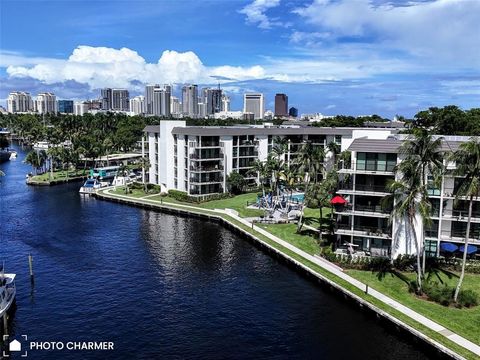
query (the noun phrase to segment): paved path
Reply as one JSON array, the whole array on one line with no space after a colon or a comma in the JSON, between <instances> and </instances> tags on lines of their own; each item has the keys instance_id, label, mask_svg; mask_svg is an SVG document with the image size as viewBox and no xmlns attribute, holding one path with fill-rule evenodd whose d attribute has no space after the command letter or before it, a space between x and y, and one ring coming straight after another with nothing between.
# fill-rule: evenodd
<instances>
[{"instance_id":1,"label":"paved path","mask_svg":"<svg viewBox=\"0 0 480 360\"><path fill-rule=\"evenodd\" d=\"M466 339L407 307L401 304L397 301L375 290L345 273L337 266L322 258L311 255L289 243L275 236L263 229L240 217L236 211L231 209L218 209L210 210L182 204L170 204L174 207L179 207L195 211L199 210L226 215L256 231L278 244L301 256L305 259L317 265L347 282L370 295L400 312L430 329L438 333L480 357L480 346ZM160 204L158 201L143 198L137 199L122 195L110 194L110 190L103 191L109 195L131 200L138 200L142 202ZM168 207L169 204L164 202L162 205Z\"/></svg>"}]
</instances>

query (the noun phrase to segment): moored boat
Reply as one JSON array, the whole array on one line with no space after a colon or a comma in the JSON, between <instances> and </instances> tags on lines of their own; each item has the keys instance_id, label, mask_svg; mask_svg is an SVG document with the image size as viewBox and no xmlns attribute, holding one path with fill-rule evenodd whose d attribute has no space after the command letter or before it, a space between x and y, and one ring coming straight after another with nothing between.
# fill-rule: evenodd
<instances>
[{"instance_id":1,"label":"moored boat","mask_svg":"<svg viewBox=\"0 0 480 360\"><path fill-rule=\"evenodd\" d=\"M11 307L15 300L16 292L15 280L16 274L6 274L0 271L0 318L2 318L8 311Z\"/></svg>"},{"instance_id":2,"label":"moored boat","mask_svg":"<svg viewBox=\"0 0 480 360\"><path fill-rule=\"evenodd\" d=\"M96 178L88 178L84 184L79 190L79 193L84 194L91 194L95 192L98 189L108 186L110 184L107 182L102 182L100 181Z\"/></svg>"}]
</instances>

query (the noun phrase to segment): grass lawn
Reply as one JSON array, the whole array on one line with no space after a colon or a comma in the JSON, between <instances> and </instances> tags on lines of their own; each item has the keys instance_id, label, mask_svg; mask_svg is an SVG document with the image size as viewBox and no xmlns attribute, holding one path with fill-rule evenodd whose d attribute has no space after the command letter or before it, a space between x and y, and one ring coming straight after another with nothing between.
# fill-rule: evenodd
<instances>
[{"instance_id":1,"label":"grass lawn","mask_svg":"<svg viewBox=\"0 0 480 360\"><path fill-rule=\"evenodd\" d=\"M128 196L136 198L141 198L148 195L148 194L145 193L143 189L132 189L130 188L131 193L128 194ZM126 196L124 187L122 186L120 186L113 190L111 190L111 193L121 195Z\"/></svg>"},{"instance_id":2,"label":"grass lawn","mask_svg":"<svg viewBox=\"0 0 480 360\"><path fill-rule=\"evenodd\" d=\"M468 309L466 308L459 309L451 307L446 307L426 300L420 299L409 293L407 285L400 279L389 274L383 278L379 279L376 274L368 271L352 270L348 270L347 273L353 277L367 284L373 288L391 297L418 312L477 344L480 344L480 306ZM462 289L471 289L480 294L480 275L466 274ZM457 277L452 278L448 278L445 274L441 274L439 279L453 287L457 284ZM416 277L414 272L405 274L412 280ZM439 281L437 278L433 280Z\"/></svg>"},{"instance_id":3,"label":"grass lawn","mask_svg":"<svg viewBox=\"0 0 480 360\"><path fill-rule=\"evenodd\" d=\"M299 234L296 232L297 226L295 223L291 223L287 224L255 224L264 229L274 235L288 242L302 250L310 254L318 254L320 251L320 247L318 243L318 234L312 234L311 232Z\"/></svg>"},{"instance_id":4,"label":"grass lawn","mask_svg":"<svg viewBox=\"0 0 480 360\"><path fill-rule=\"evenodd\" d=\"M254 209L247 209L247 202L251 204L256 202L257 197L257 193L246 193L230 198L209 201L198 204L190 204L196 206L207 209L220 209L229 208L238 211L240 217L257 217L264 214L264 210Z\"/></svg>"},{"instance_id":5,"label":"grass lawn","mask_svg":"<svg viewBox=\"0 0 480 360\"><path fill-rule=\"evenodd\" d=\"M34 181L38 181L45 182L52 180L50 177L51 173L49 171L45 173L40 175L35 175L30 178ZM66 180L67 178L67 171L62 170L60 171L54 171L53 174L53 180ZM71 178L75 177L80 176L88 175L88 171L84 173L83 169L78 169L80 170L71 171L73 170L68 171L68 177Z\"/></svg>"}]
</instances>

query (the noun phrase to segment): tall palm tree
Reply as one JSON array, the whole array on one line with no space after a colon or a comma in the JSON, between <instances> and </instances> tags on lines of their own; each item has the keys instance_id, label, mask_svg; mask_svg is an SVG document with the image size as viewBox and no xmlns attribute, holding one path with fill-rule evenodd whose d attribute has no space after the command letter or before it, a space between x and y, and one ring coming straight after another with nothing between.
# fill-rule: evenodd
<instances>
[{"instance_id":1,"label":"tall palm tree","mask_svg":"<svg viewBox=\"0 0 480 360\"><path fill-rule=\"evenodd\" d=\"M265 184L266 180L269 175L269 170L265 161L261 161L257 159L252 163L252 167L249 169L248 173L251 174L255 174L257 175L258 183L261 185L263 197L265 198Z\"/></svg>"},{"instance_id":2,"label":"tall palm tree","mask_svg":"<svg viewBox=\"0 0 480 360\"><path fill-rule=\"evenodd\" d=\"M122 164L119 168L117 174L118 175L124 177L125 189L125 194L128 194L129 192L129 185L127 179L130 173L130 169L129 168L126 164Z\"/></svg>"},{"instance_id":3,"label":"tall palm tree","mask_svg":"<svg viewBox=\"0 0 480 360\"><path fill-rule=\"evenodd\" d=\"M463 196L467 197L469 201L468 216L462 262L462 268L458 283L454 295L454 301L457 301L464 277L467 253L470 234L471 221L473 204L473 200L480 196L480 137L472 137L469 141L461 144L457 151L452 154L451 158L456 164L455 174L462 177L456 196L456 197Z\"/></svg>"},{"instance_id":4,"label":"tall palm tree","mask_svg":"<svg viewBox=\"0 0 480 360\"><path fill-rule=\"evenodd\" d=\"M417 264L417 293L422 293L422 280L421 249L421 245L415 231L416 219L417 214L423 217L428 217L431 210L431 206L427 199L426 188L422 186L421 175L417 170L415 164L407 161L403 166L401 177L399 180L391 182L388 186L389 191L393 193L384 199L384 205L393 202L393 210L390 219L390 223L397 219L406 220L405 235L407 238L411 237L416 248Z\"/></svg>"},{"instance_id":5,"label":"tall palm tree","mask_svg":"<svg viewBox=\"0 0 480 360\"><path fill-rule=\"evenodd\" d=\"M325 155L323 148L314 146L309 140L302 145L295 159L294 165L297 171L303 175L305 186L305 195L310 194L310 187L312 180L314 184L317 182L318 176L318 172L323 172L323 166ZM297 226L297 232L300 232L303 222L303 214L305 205L305 201L304 201Z\"/></svg>"},{"instance_id":6,"label":"tall palm tree","mask_svg":"<svg viewBox=\"0 0 480 360\"><path fill-rule=\"evenodd\" d=\"M142 157L140 160L140 164L142 171L142 180L144 187L144 192L146 193L148 192L147 183L145 175L146 170L150 168L151 164L149 158L147 157Z\"/></svg>"},{"instance_id":7,"label":"tall palm tree","mask_svg":"<svg viewBox=\"0 0 480 360\"><path fill-rule=\"evenodd\" d=\"M436 138L425 129L417 128L413 132L402 144L399 150L399 154L405 158L397 167L402 173L404 168L409 168L413 166L415 170L420 176L420 185L426 188L428 175L433 176L434 182L438 184L441 179L441 175L443 171L443 152L441 151L442 137ZM422 268L422 274L425 275L425 264L426 260L425 245L425 228L430 224L430 215L423 219L423 230L421 234L421 238ZM429 201L427 191L421 193L426 195L422 201Z\"/></svg>"},{"instance_id":8,"label":"tall palm tree","mask_svg":"<svg viewBox=\"0 0 480 360\"><path fill-rule=\"evenodd\" d=\"M338 154L340 154L341 150L341 149L340 145L339 145L333 141L327 145L327 149L332 155L333 162L333 166L336 167L337 165L338 158Z\"/></svg>"}]
</instances>

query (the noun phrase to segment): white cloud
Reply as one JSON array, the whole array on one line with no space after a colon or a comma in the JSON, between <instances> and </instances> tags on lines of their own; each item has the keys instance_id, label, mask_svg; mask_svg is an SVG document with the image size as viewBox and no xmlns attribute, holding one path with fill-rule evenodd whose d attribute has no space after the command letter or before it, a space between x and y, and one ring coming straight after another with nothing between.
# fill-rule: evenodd
<instances>
[{"instance_id":1,"label":"white cloud","mask_svg":"<svg viewBox=\"0 0 480 360\"><path fill-rule=\"evenodd\" d=\"M378 46L378 50L399 50L415 56L430 58L433 65L439 62L449 62L454 60L457 65L472 66L478 67L480 63L480 52L476 50L480 45L480 23L478 19L480 15L480 1L474 0L435 0L428 2L408 2L397 6L393 1L376 6L371 0L357 0L353 1L341 0L316 0L308 6L295 9L294 13L298 14L317 29L334 33L336 38L347 37L354 37L368 41L374 41Z\"/></svg>"},{"instance_id":2,"label":"white cloud","mask_svg":"<svg viewBox=\"0 0 480 360\"><path fill-rule=\"evenodd\" d=\"M3 59L2 66L7 67L6 72L11 77L30 77L49 84L71 80L87 84L93 89L107 86L131 88L131 82L138 81L145 83L185 83L190 82L210 84L208 83L226 82L217 77L226 77L238 81L262 78L266 77L264 69L258 65L250 67L234 67L229 65L214 67L205 66L195 53L190 51L181 53L169 50L163 52L157 63L148 63L137 52L127 48L117 49L102 47L78 46L66 60L39 58L33 59L23 58L17 53L14 58Z\"/></svg>"},{"instance_id":3,"label":"white cloud","mask_svg":"<svg viewBox=\"0 0 480 360\"><path fill-rule=\"evenodd\" d=\"M264 29L269 29L275 26L283 26L283 23L282 23L276 19L270 19L266 14L266 10L276 7L280 4L280 0L254 0L254 1L239 11L239 13L246 15L246 19L248 23L253 24L258 24L258 27Z\"/></svg>"}]
</instances>

